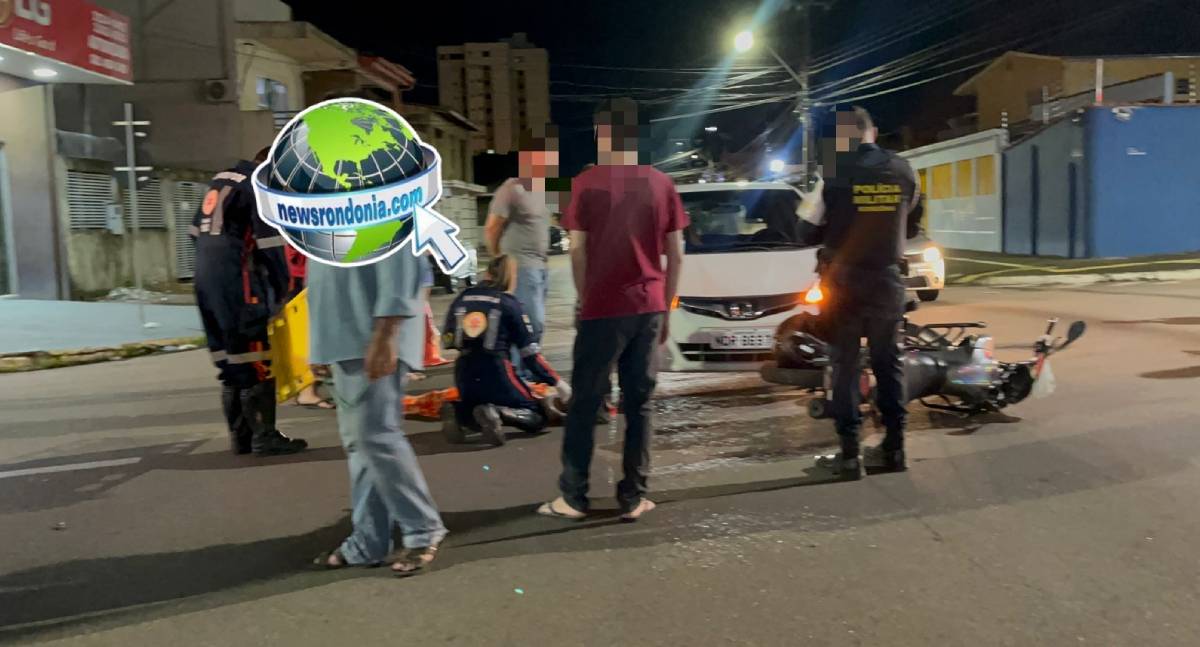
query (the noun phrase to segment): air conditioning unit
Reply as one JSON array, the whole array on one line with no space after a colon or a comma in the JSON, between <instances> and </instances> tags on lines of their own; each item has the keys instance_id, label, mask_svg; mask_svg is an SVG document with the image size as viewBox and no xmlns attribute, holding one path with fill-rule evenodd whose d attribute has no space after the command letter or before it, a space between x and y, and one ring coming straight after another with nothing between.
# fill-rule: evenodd
<instances>
[{"instance_id":1,"label":"air conditioning unit","mask_svg":"<svg viewBox=\"0 0 1200 647\"><path fill-rule=\"evenodd\" d=\"M236 97L234 85L230 80L223 79L204 80L203 94L204 92L204 100L211 103L221 103L234 101Z\"/></svg>"}]
</instances>

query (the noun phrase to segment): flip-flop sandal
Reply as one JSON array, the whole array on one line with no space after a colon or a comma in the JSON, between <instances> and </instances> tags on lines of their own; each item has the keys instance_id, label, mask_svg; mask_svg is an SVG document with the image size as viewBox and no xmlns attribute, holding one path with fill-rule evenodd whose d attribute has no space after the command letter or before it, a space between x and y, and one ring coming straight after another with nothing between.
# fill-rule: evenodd
<instances>
[{"instance_id":1,"label":"flip-flop sandal","mask_svg":"<svg viewBox=\"0 0 1200 647\"><path fill-rule=\"evenodd\" d=\"M429 570L431 564L435 561L439 547L438 543L430 546L409 549L391 566L392 574L397 577L409 577Z\"/></svg>"},{"instance_id":2,"label":"flip-flop sandal","mask_svg":"<svg viewBox=\"0 0 1200 647\"><path fill-rule=\"evenodd\" d=\"M307 409L326 410L336 410L336 404L330 400L324 399L316 402L304 403L297 402L297 405Z\"/></svg>"},{"instance_id":3,"label":"flip-flop sandal","mask_svg":"<svg viewBox=\"0 0 1200 647\"><path fill-rule=\"evenodd\" d=\"M537 514L553 518L575 521L580 521L586 518L587 514L571 509L575 514L561 512L555 509L553 505L554 501L542 503L536 510Z\"/></svg>"}]
</instances>

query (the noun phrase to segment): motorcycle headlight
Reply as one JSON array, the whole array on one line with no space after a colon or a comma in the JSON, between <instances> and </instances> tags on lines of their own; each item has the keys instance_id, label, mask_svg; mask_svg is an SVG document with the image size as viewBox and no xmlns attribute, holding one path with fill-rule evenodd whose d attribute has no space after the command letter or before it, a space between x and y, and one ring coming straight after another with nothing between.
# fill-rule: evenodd
<instances>
[{"instance_id":1,"label":"motorcycle headlight","mask_svg":"<svg viewBox=\"0 0 1200 647\"><path fill-rule=\"evenodd\" d=\"M922 254L923 260L930 263L936 262L942 259L942 255L939 249L934 246L932 246L925 249Z\"/></svg>"}]
</instances>

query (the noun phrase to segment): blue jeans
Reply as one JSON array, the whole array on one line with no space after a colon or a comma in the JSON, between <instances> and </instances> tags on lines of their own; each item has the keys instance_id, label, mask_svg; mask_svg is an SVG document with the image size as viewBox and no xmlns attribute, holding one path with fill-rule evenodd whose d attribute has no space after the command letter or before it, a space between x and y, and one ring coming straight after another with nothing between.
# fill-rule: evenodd
<instances>
[{"instance_id":1,"label":"blue jeans","mask_svg":"<svg viewBox=\"0 0 1200 647\"><path fill-rule=\"evenodd\" d=\"M341 554L349 564L366 564L382 562L393 550L393 528L400 527L405 548L423 547L440 542L447 533L431 495L414 452L402 429L401 406L408 367L401 363L396 373L372 382L367 379L363 359L337 362L332 368L337 392L337 414L339 430L348 461L351 490L353 531L340 547Z\"/></svg>"},{"instance_id":2,"label":"blue jeans","mask_svg":"<svg viewBox=\"0 0 1200 647\"><path fill-rule=\"evenodd\" d=\"M517 283L513 294L521 304L524 313L529 319L533 332L532 341L540 343L544 329L545 310L548 293L548 270L545 265L535 266L519 265L517 271ZM510 350L513 365L519 376L527 380L531 378L527 371L523 368L518 349L514 346Z\"/></svg>"}]
</instances>

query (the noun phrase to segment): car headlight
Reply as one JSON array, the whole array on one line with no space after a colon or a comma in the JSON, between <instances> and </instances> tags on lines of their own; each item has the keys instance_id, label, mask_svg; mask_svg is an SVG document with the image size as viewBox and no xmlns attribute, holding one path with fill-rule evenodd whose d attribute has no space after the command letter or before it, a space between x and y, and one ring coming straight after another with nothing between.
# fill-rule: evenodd
<instances>
[{"instance_id":1,"label":"car headlight","mask_svg":"<svg viewBox=\"0 0 1200 647\"><path fill-rule=\"evenodd\" d=\"M806 291L803 298L803 302L806 304L816 304L821 303L824 299L824 295L819 281Z\"/></svg>"},{"instance_id":2,"label":"car headlight","mask_svg":"<svg viewBox=\"0 0 1200 647\"><path fill-rule=\"evenodd\" d=\"M932 246L925 249L922 254L922 257L924 261L932 263L936 262L942 259L942 255L938 247Z\"/></svg>"}]
</instances>

